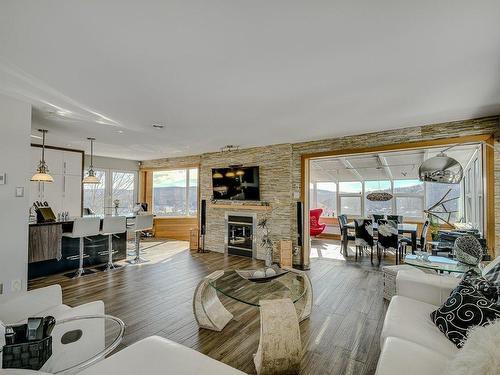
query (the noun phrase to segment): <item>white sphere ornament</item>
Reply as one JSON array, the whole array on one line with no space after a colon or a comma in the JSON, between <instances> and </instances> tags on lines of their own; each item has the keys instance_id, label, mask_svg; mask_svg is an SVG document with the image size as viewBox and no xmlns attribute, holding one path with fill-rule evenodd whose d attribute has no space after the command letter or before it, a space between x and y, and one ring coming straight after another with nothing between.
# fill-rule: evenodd
<instances>
[{"instance_id":1,"label":"white sphere ornament","mask_svg":"<svg viewBox=\"0 0 500 375\"><path fill-rule=\"evenodd\" d=\"M276 275L276 271L272 268L267 268L265 272L265 274L268 278L269 277Z\"/></svg>"},{"instance_id":2,"label":"white sphere ornament","mask_svg":"<svg viewBox=\"0 0 500 375\"><path fill-rule=\"evenodd\" d=\"M264 278L265 276L266 275L264 270L256 270L253 274L252 278Z\"/></svg>"}]
</instances>

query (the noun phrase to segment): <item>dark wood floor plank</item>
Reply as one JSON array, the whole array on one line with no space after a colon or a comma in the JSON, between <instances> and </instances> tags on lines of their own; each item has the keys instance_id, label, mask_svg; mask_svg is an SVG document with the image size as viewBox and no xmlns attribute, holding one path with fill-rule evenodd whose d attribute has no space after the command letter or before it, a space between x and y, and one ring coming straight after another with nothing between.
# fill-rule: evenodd
<instances>
[{"instance_id":1,"label":"dark wood floor plank","mask_svg":"<svg viewBox=\"0 0 500 375\"><path fill-rule=\"evenodd\" d=\"M158 335L190 347L250 374L254 374L253 355L258 347L260 324L259 309L241 303L220 295L222 302L235 318L220 332L198 329L192 311L192 299L196 286L203 277L216 270L227 268L250 268L260 266L261 262L245 258L228 256L217 253L200 254L188 251L186 243L168 242L154 244L145 251L152 262L139 266L128 266L111 273L98 273L76 280L59 275L48 277L30 282L30 288L37 288L58 283L62 285L64 302L73 306L100 299L104 301L107 313L120 317L126 324L125 336L119 350L149 335ZM370 264L369 255L355 262L352 256L346 260L337 260L341 254L328 254L328 250L321 250L321 257L313 259L309 273L313 284L313 311L311 317L300 324L304 355L301 366L301 374L333 374L374 375L379 354L379 338L387 305L383 300L382 277L379 266ZM389 256L384 259L385 264L393 264L394 260ZM333 246L335 251L339 251L340 246ZM334 241L329 241L330 245L339 244Z\"/></svg>"}]
</instances>

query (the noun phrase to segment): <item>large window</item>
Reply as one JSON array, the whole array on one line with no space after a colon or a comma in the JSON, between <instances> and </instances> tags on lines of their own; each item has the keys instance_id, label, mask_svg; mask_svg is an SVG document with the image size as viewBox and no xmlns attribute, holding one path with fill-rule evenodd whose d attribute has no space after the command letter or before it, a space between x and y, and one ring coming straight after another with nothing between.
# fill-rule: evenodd
<instances>
[{"instance_id":1,"label":"large window","mask_svg":"<svg viewBox=\"0 0 500 375\"><path fill-rule=\"evenodd\" d=\"M323 209L322 216L326 216L331 217L335 215L337 208L336 209L337 201L337 184L334 182L317 182L311 185L310 190L311 198L310 202L311 209L319 208Z\"/></svg>"},{"instance_id":2,"label":"large window","mask_svg":"<svg viewBox=\"0 0 500 375\"><path fill-rule=\"evenodd\" d=\"M88 208L98 215L106 215L118 213L120 215L132 213L135 204L137 200L136 196L137 176L137 172L133 171L122 171L106 169L95 170L96 177L100 180L98 184L83 184L84 200L84 208Z\"/></svg>"},{"instance_id":3,"label":"large window","mask_svg":"<svg viewBox=\"0 0 500 375\"><path fill-rule=\"evenodd\" d=\"M357 181L353 181L351 182L339 182L339 192L340 202L339 213L352 216L362 216L362 194L363 186L361 182Z\"/></svg>"},{"instance_id":4,"label":"large window","mask_svg":"<svg viewBox=\"0 0 500 375\"><path fill-rule=\"evenodd\" d=\"M197 201L198 169L194 168L190 169L179 169L153 172L153 213L159 216L192 216L196 215L197 209Z\"/></svg>"},{"instance_id":5,"label":"large window","mask_svg":"<svg viewBox=\"0 0 500 375\"><path fill-rule=\"evenodd\" d=\"M419 219L424 218L424 195L425 187L424 183L417 179L409 179L405 180L394 180L394 212L399 215L401 215L406 218Z\"/></svg>"},{"instance_id":6,"label":"large window","mask_svg":"<svg viewBox=\"0 0 500 375\"><path fill-rule=\"evenodd\" d=\"M126 214L132 212L134 206L136 202L135 195L135 172L126 172L112 171L112 195L111 199L113 203L113 208L117 203L118 207L118 214Z\"/></svg>"},{"instance_id":7,"label":"large window","mask_svg":"<svg viewBox=\"0 0 500 375\"><path fill-rule=\"evenodd\" d=\"M105 170L95 170L95 175L99 180L99 184L83 184L83 207L89 209L93 212L98 215L102 215L105 213L106 199L106 174Z\"/></svg>"}]
</instances>

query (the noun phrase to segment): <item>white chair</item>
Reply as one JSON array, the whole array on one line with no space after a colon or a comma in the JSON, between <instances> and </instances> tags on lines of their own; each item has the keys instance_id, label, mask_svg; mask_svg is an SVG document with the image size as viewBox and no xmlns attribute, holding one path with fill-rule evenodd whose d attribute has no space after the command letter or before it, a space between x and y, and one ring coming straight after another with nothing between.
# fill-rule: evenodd
<instances>
[{"instance_id":1,"label":"white chair","mask_svg":"<svg viewBox=\"0 0 500 375\"><path fill-rule=\"evenodd\" d=\"M142 263L148 261L140 256L140 240L141 232L147 230L151 230L153 227L153 219L154 215L149 214L147 215L137 215L133 224L128 229L134 232L135 238L135 258L129 262L135 264Z\"/></svg>"},{"instance_id":2,"label":"white chair","mask_svg":"<svg viewBox=\"0 0 500 375\"><path fill-rule=\"evenodd\" d=\"M126 216L116 216L114 217L110 216L104 218L102 228L100 234L104 236L108 236L108 261L106 266L105 271L110 271L115 269L116 267L113 263L113 249L112 242L113 236L127 231L126 224Z\"/></svg>"},{"instance_id":3,"label":"white chair","mask_svg":"<svg viewBox=\"0 0 500 375\"><path fill-rule=\"evenodd\" d=\"M84 217L82 218L76 218L73 223L73 227L72 232L67 233L63 233L63 237L75 238L79 238L79 267L74 276L75 277L79 277L83 276L86 272L83 267L84 259L85 256L84 251L84 238L97 235L100 233L100 218L94 217Z\"/></svg>"},{"instance_id":4,"label":"white chair","mask_svg":"<svg viewBox=\"0 0 500 375\"><path fill-rule=\"evenodd\" d=\"M38 317L53 316L56 320L60 320L78 316L95 315L103 315L105 312L103 301L95 301L80 305L75 307L71 307L62 303L62 291L60 285L50 286L25 292L0 296L0 346L4 345L4 329L3 325L12 325L25 323L28 317ZM81 327L85 332L90 333L77 342L70 344L76 348L73 352L81 353L84 359L85 352L87 347L94 348L98 345L103 345L105 340L103 328L98 324L101 322L87 322L86 325ZM61 338L64 332L55 330L53 333L53 347L62 345ZM1 354L0 357L0 373L6 370L1 370Z\"/></svg>"}]
</instances>

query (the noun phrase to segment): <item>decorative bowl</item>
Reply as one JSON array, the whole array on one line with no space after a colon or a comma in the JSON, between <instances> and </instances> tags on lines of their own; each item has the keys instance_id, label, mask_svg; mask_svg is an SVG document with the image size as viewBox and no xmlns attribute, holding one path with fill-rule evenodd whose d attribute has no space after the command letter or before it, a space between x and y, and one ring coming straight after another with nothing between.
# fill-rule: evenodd
<instances>
[{"instance_id":1,"label":"decorative bowl","mask_svg":"<svg viewBox=\"0 0 500 375\"><path fill-rule=\"evenodd\" d=\"M279 277L289 272L288 270L282 269L277 266L278 265L274 265L270 267L265 267L257 269L251 269L235 270L241 277L250 281L260 283L267 282L271 280Z\"/></svg>"}]
</instances>

